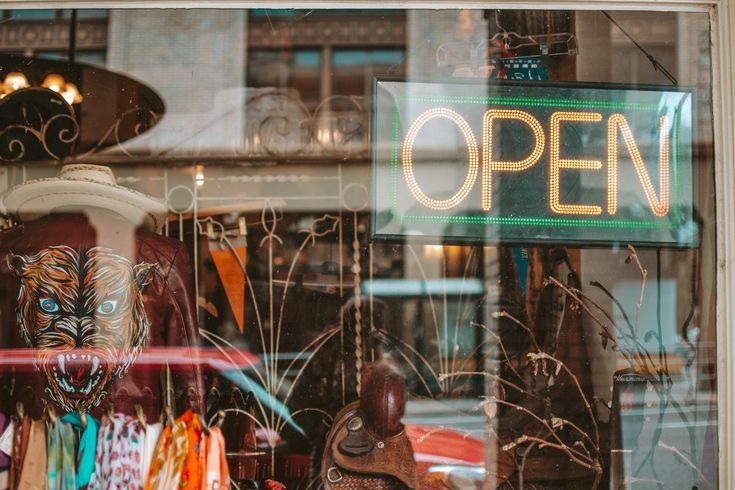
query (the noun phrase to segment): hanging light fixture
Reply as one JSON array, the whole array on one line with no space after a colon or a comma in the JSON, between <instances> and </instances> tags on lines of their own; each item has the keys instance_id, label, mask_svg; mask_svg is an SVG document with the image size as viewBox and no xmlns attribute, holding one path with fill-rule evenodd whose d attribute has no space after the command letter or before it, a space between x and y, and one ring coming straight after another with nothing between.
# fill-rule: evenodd
<instances>
[{"instance_id":1,"label":"hanging light fixture","mask_svg":"<svg viewBox=\"0 0 735 490\"><path fill-rule=\"evenodd\" d=\"M70 105L77 104L83 101L83 97L74 83L66 81L64 77L57 73L49 73L44 79L40 86L60 94L66 101ZM0 84L0 99L11 93L31 86L26 75L19 71L13 71L6 74L5 78ZM76 10L73 10L70 22L70 27L69 40L70 40L68 60L70 67L74 62L76 47Z\"/></svg>"},{"instance_id":2,"label":"hanging light fixture","mask_svg":"<svg viewBox=\"0 0 735 490\"><path fill-rule=\"evenodd\" d=\"M53 73L46 76L40 86L60 94L70 105L78 104L83 101L83 97L74 83L66 81L62 75ZM26 76L22 72L14 71L8 73L0 84L0 99L15 91L27 88L31 86Z\"/></svg>"},{"instance_id":3,"label":"hanging light fixture","mask_svg":"<svg viewBox=\"0 0 735 490\"><path fill-rule=\"evenodd\" d=\"M20 72L15 71L8 73L2 83L1 88L0 98L7 94L20 89L26 88L30 86L26 76Z\"/></svg>"},{"instance_id":4,"label":"hanging light fixture","mask_svg":"<svg viewBox=\"0 0 735 490\"><path fill-rule=\"evenodd\" d=\"M46 76L41 85L43 87L53 91L62 95L62 96L70 105L80 103L83 99L83 98L75 84L66 81L63 76L53 73Z\"/></svg>"}]
</instances>

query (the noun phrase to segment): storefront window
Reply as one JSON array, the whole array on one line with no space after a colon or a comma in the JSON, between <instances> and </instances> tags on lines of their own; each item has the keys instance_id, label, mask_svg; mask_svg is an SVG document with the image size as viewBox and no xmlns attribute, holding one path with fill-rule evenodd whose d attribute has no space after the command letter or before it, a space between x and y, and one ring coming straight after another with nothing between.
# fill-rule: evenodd
<instances>
[{"instance_id":1,"label":"storefront window","mask_svg":"<svg viewBox=\"0 0 735 490\"><path fill-rule=\"evenodd\" d=\"M0 235L0 429L1 472L14 490L19 484L103 488L125 484L137 488L410 488L415 489L718 488L715 202L710 27L705 13L542 10L455 10L157 9L5 11L0 26L0 197L4 229Z\"/></svg>"}]
</instances>

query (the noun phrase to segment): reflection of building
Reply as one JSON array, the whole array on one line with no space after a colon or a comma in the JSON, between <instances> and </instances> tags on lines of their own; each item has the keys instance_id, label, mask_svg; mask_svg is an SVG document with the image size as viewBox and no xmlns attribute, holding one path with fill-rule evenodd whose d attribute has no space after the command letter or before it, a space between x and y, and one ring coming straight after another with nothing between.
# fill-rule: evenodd
<instances>
[{"instance_id":1,"label":"reflection of building","mask_svg":"<svg viewBox=\"0 0 735 490\"><path fill-rule=\"evenodd\" d=\"M296 89L307 107L313 108L318 102L332 95L367 96L373 91L371 87L373 76L380 74L402 75L405 58L406 34L406 14L401 11L366 11L358 19L348 11L329 11L325 13L304 11L287 11L286 15L280 16L276 13L267 14L262 10L254 10L249 13L248 24L248 46L247 85L253 87L288 87Z\"/></svg>"},{"instance_id":2,"label":"reflection of building","mask_svg":"<svg viewBox=\"0 0 735 490\"><path fill-rule=\"evenodd\" d=\"M70 10L6 10L1 12L3 21L0 25L0 53L33 56L50 59L66 59L68 54ZM79 61L104 66L106 59L106 51L108 43L108 20L109 10L87 9L78 11L76 58Z\"/></svg>"}]
</instances>

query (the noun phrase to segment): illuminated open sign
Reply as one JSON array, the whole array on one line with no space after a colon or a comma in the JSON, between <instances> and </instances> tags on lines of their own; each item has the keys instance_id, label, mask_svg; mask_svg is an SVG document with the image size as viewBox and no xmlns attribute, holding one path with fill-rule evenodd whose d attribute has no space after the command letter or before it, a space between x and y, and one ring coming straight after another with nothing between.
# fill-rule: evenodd
<instances>
[{"instance_id":1,"label":"illuminated open sign","mask_svg":"<svg viewBox=\"0 0 735 490\"><path fill-rule=\"evenodd\" d=\"M693 218L692 191L692 92L658 88L613 88L502 84L444 84L378 80L376 86L373 145L373 236L377 238L434 237L449 241L610 244L697 246L699 232Z\"/></svg>"}]
</instances>

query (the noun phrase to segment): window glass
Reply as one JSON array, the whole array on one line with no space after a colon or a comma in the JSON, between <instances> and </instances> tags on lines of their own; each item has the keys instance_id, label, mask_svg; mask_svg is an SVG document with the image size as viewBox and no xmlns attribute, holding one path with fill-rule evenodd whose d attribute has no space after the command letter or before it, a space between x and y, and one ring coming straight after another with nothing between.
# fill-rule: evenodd
<instances>
[{"instance_id":1,"label":"window glass","mask_svg":"<svg viewBox=\"0 0 735 490\"><path fill-rule=\"evenodd\" d=\"M74 62L69 62L70 11L5 10L0 43L0 201L3 213L0 253L0 432L13 419L20 439L50 442L38 485L54 485L70 475L107 489L119 478L103 464L116 449L140 448L144 463L125 480L164 489L214 478L222 488L297 488L714 488L718 486L715 208L709 17L703 13L545 10L314 10L310 9L79 9ZM71 472L56 460L56 448L96 447L97 465L80 457ZM30 465L14 456L0 465L15 477Z\"/></svg>"},{"instance_id":2,"label":"window glass","mask_svg":"<svg viewBox=\"0 0 735 490\"><path fill-rule=\"evenodd\" d=\"M6 14L15 19L53 19L57 17L57 11L52 9L36 9L34 10L15 10L5 11Z\"/></svg>"}]
</instances>

